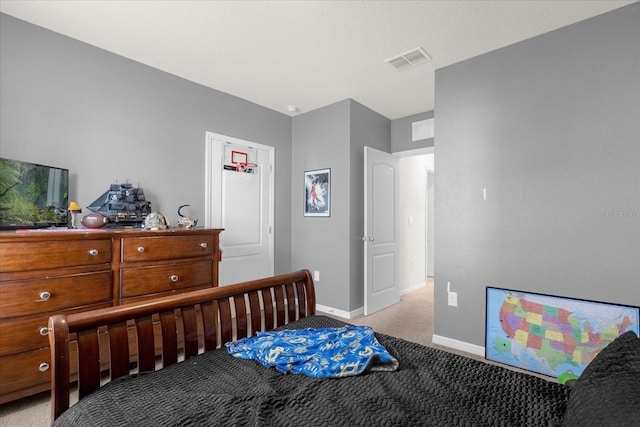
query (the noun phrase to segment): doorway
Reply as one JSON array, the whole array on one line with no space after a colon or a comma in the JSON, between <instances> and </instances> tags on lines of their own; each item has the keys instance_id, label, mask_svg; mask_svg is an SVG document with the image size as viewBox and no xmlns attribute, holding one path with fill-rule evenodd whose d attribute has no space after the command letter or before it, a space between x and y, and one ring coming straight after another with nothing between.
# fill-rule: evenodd
<instances>
[{"instance_id":1,"label":"doorway","mask_svg":"<svg viewBox=\"0 0 640 427\"><path fill-rule=\"evenodd\" d=\"M397 153L400 158L400 172L401 182L399 212L401 249L400 250L400 292L402 301L426 299L421 308L425 311L423 317L417 317L419 324L413 326L413 330L416 335L430 343L433 332L434 306L434 253L433 246L434 224L434 171L435 165L434 147ZM427 334L428 338L421 335Z\"/></svg>"},{"instance_id":2,"label":"doorway","mask_svg":"<svg viewBox=\"0 0 640 427\"><path fill-rule=\"evenodd\" d=\"M205 226L225 229L220 235L220 246L222 254L219 270L219 285L225 285L274 275L274 244L273 233L274 211L274 168L275 148L268 146L223 135L206 132L205 215Z\"/></svg>"},{"instance_id":3,"label":"doorway","mask_svg":"<svg viewBox=\"0 0 640 427\"><path fill-rule=\"evenodd\" d=\"M428 278L434 276L433 265L434 254L433 247L434 206L433 199L434 147L397 153L400 161L400 195L399 199L400 245L400 293L403 295L428 284Z\"/></svg>"}]
</instances>

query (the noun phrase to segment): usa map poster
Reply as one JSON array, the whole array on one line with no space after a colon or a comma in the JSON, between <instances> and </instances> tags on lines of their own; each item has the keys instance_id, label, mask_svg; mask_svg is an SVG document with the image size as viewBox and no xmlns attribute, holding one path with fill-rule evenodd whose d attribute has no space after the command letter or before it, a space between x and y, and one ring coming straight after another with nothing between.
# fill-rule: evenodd
<instances>
[{"instance_id":1,"label":"usa map poster","mask_svg":"<svg viewBox=\"0 0 640 427\"><path fill-rule=\"evenodd\" d=\"M608 344L624 332L631 330L640 335L640 309L636 307L573 299L497 288L487 287L486 294L486 318L485 355L487 359L546 375L556 377L564 374L579 376L591 360Z\"/></svg>"}]
</instances>

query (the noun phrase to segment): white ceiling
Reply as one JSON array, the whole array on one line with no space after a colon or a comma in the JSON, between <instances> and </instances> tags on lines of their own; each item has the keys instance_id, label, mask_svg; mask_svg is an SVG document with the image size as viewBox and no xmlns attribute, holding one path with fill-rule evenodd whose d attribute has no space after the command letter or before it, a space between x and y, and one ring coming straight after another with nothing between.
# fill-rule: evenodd
<instances>
[{"instance_id":1,"label":"white ceiling","mask_svg":"<svg viewBox=\"0 0 640 427\"><path fill-rule=\"evenodd\" d=\"M530 1L520 0L498 1L274 1L169 1L79 0L65 1L0 0L0 8L2 12L206 86L234 95L286 114L288 105L296 105L303 113L348 98L352 98L386 117L393 119L434 109L434 70L442 67L620 7L635 1L559 0ZM434 60L399 72L383 61L421 46Z\"/></svg>"}]
</instances>

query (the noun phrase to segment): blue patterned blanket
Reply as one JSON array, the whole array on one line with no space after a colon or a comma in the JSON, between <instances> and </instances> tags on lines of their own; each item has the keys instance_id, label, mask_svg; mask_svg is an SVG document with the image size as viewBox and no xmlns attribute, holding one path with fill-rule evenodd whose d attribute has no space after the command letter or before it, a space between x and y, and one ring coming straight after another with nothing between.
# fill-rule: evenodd
<instances>
[{"instance_id":1,"label":"blue patterned blanket","mask_svg":"<svg viewBox=\"0 0 640 427\"><path fill-rule=\"evenodd\" d=\"M395 371L400 363L376 340L371 327L349 325L339 328L310 328L298 330L288 330L260 332L255 336L226 343L227 352L236 357L246 359L254 359L268 367L274 367L282 373L302 374L315 378L335 378L358 375L368 370L387 371Z\"/></svg>"}]
</instances>

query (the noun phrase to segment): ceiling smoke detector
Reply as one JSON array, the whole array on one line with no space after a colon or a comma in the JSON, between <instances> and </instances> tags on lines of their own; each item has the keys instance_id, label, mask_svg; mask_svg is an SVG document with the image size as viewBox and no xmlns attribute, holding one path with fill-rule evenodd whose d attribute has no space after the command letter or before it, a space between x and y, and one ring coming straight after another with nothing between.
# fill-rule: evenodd
<instances>
[{"instance_id":1,"label":"ceiling smoke detector","mask_svg":"<svg viewBox=\"0 0 640 427\"><path fill-rule=\"evenodd\" d=\"M398 70L403 70L411 67L431 60L432 59L422 47L419 47L404 53L395 57L390 58L384 61L389 64L393 67Z\"/></svg>"}]
</instances>

